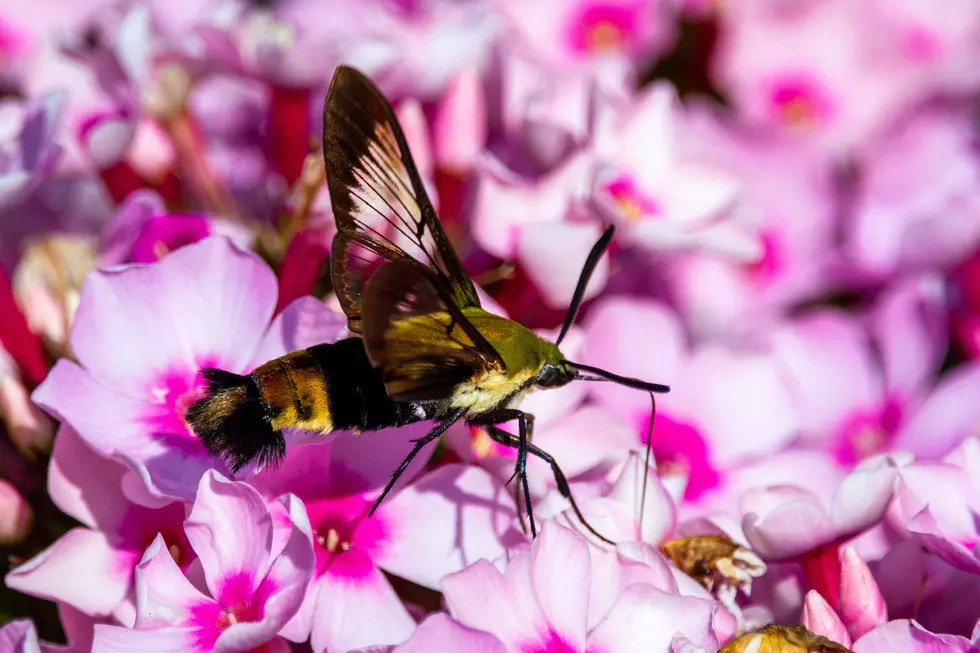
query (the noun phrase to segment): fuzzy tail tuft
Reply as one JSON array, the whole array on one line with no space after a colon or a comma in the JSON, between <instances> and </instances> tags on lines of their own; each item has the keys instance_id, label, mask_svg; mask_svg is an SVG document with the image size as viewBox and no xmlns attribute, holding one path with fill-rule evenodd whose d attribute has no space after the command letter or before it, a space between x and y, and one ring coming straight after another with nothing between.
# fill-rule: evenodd
<instances>
[{"instance_id":1,"label":"fuzzy tail tuft","mask_svg":"<svg viewBox=\"0 0 980 653\"><path fill-rule=\"evenodd\" d=\"M256 383L252 377L240 375L216 368L206 368L201 372L208 385L208 396L196 402L187 410L185 418L202 443L213 457L223 460L235 472L252 463L256 463L264 467L274 467L284 458L286 446L282 431L273 429L270 423Z\"/></svg>"}]
</instances>

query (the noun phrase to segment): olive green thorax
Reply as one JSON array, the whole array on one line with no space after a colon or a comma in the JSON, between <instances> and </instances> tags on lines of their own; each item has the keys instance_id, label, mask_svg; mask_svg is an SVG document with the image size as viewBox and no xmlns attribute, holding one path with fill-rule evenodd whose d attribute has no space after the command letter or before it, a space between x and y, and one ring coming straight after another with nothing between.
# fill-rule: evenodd
<instances>
[{"instance_id":1,"label":"olive green thorax","mask_svg":"<svg viewBox=\"0 0 980 653\"><path fill-rule=\"evenodd\" d=\"M513 377L534 374L546 363L559 367L564 367L564 357L555 344L540 337L532 331L515 321L489 313L481 308L473 308L467 307L463 313L499 353L504 361L508 375Z\"/></svg>"}]
</instances>

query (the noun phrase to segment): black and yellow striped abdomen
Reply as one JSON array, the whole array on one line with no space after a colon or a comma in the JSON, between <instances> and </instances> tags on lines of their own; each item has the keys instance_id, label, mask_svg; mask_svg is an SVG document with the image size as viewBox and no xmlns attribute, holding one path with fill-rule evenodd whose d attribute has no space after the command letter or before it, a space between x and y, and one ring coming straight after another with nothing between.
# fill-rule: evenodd
<instances>
[{"instance_id":1,"label":"black and yellow striped abdomen","mask_svg":"<svg viewBox=\"0 0 980 653\"><path fill-rule=\"evenodd\" d=\"M211 368L201 372L208 383L208 395L187 410L186 420L206 448L214 455L225 460L235 470L254 462L264 464L275 463L285 454L285 443L281 430L290 428L325 433L340 430L368 431L411 423L433 417L436 409L421 404L393 402L387 395L380 371L371 366L360 338L348 338L332 344L324 344L296 351L261 365L247 376Z\"/></svg>"}]
</instances>

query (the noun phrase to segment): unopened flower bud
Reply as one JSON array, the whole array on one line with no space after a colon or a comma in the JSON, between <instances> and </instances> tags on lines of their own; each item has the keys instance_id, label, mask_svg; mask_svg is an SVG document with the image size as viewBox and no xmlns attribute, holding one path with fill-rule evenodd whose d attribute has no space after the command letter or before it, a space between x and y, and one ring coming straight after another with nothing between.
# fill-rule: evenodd
<instances>
[{"instance_id":1,"label":"unopened flower bud","mask_svg":"<svg viewBox=\"0 0 980 653\"><path fill-rule=\"evenodd\" d=\"M14 375L0 376L0 417L3 421L9 438L17 449L26 459L33 461L37 455L50 453L54 434L54 425L51 419L30 400L30 396L23 384Z\"/></svg>"},{"instance_id":2,"label":"unopened flower bud","mask_svg":"<svg viewBox=\"0 0 980 653\"><path fill-rule=\"evenodd\" d=\"M29 534L33 521L33 514L29 504L14 486L0 479L0 545L9 546L21 541Z\"/></svg>"}]
</instances>

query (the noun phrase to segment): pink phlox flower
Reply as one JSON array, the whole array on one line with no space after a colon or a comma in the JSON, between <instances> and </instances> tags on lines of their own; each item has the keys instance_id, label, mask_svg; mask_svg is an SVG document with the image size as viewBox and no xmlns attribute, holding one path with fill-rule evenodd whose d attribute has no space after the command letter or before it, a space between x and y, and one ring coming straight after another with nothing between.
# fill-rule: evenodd
<instances>
[{"instance_id":1,"label":"pink phlox flower","mask_svg":"<svg viewBox=\"0 0 980 653\"><path fill-rule=\"evenodd\" d=\"M137 191L128 197L103 229L100 264L104 266L126 263L152 263L162 258L174 250L213 235L225 236L244 249L248 247L253 237L242 225L217 217L199 214L170 213L165 208L159 195L151 191Z\"/></svg>"},{"instance_id":2,"label":"pink phlox flower","mask_svg":"<svg viewBox=\"0 0 980 653\"><path fill-rule=\"evenodd\" d=\"M182 570L187 568L197 558L184 533L185 506L180 503L164 503L154 508L147 508L127 498L126 470L124 466L100 456L87 446L71 428L63 425L56 436L48 477L48 489L54 503L62 510L84 524L67 533L38 555L12 570L5 578L7 586L24 593L64 603L87 615L98 617L112 615L121 623L131 625L135 617L133 573L145 549L158 537Z\"/></svg>"},{"instance_id":3,"label":"pink phlox flower","mask_svg":"<svg viewBox=\"0 0 980 653\"><path fill-rule=\"evenodd\" d=\"M577 152L587 147L595 131L616 112L632 100L629 71L624 69L621 74L592 75L588 70L572 69L548 65L535 60L532 54L522 48L500 51L488 75L500 88L491 105L493 124L503 132L504 142L496 145L494 152L513 170L541 175L554 170Z\"/></svg>"},{"instance_id":4,"label":"pink phlox flower","mask_svg":"<svg viewBox=\"0 0 980 653\"><path fill-rule=\"evenodd\" d=\"M372 517L367 515L377 495L413 445L412 436L422 436L430 425L420 425L338 438L329 443L297 446L290 451L282 468L258 475L252 481L270 497L289 489L303 499L312 527L315 556L314 579L300 613L287 631L299 639L310 637L314 650L344 650L373 645L399 644L413 633L415 622L383 573L387 572L424 586L437 588L440 578L482 558L497 558L508 545L522 539L517 531L513 496L500 482L478 467L455 464L445 465L416 479L433 448L419 455L391 494Z\"/></svg>"},{"instance_id":5,"label":"pink phlox flower","mask_svg":"<svg viewBox=\"0 0 980 653\"><path fill-rule=\"evenodd\" d=\"M202 395L201 367L216 366L242 373L289 351L335 340L343 330L344 318L311 299L297 300L269 325L276 299L276 279L270 268L253 253L242 251L223 237L210 237L178 249L157 263L101 269L87 276L71 333L71 347L79 363L60 360L33 397L36 403L74 427L87 443L103 456L121 458L142 480L153 497L190 500L200 476L209 468L224 469L223 464L210 457L183 421L184 411Z\"/></svg>"},{"instance_id":6,"label":"pink phlox flower","mask_svg":"<svg viewBox=\"0 0 980 653\"><path fill-rule=\"evenodd\" d=\"M926 0L875 0L868 5L870 19L878 27L877 31L887 47L917 73L919 83L934 92L970 92L980 82L976 70L967 63L977 57L977 35L980 31L980 11L974 2L959 0L946 3L941 10Z\"/></svg>"},{"instance_id":7,"label":"pink phlox flower","mask_svg":"<svg viewBox=\"0 0 980 653\"><path fill-rule=\"evenodd\" d=\"M606 538L616 543L631 542L643 542L656 546L673 535L677 527L677 506L658 476L654 460L648 468L644 466L645 454L641 451L634 451L630 455L614 483L599 495L585 500L578 499L583 514L593 528ZM608 543L599 540L583 526L567 503L552 496L551 510L560 505L563 511L555 516L556 521L576 532L594 545L604 549L609 547ZM549 517L547 509L539 512L540 517Z\"/></svg>"},{"instance_id":8,"label":"pink phlox flower","mask_svg":"<svg viewBox=\"0 0 980 653\"><path fill-rule=\"evenodd\" d=\"M845 541L875 525L884 517L896 490L897 468L889 464L872 460L859 467L841 481L830 497L820 497L810 491L791 485L782 485L751 490L743 494L741 505L743 516L742 527L748 541L759 555L768 560L780 560L797 559L813 551Z\"/></svg>"},{"instance_id":9,"label":"pink phlox flower","mask_svg":"<svg viewBox=\"0 0 980 653\"><path fill-rule=\"evenodd\" d=\"M927 277L909 279L890 288L861 322L835 310L821 310L809 313L775 332L772 338L779 369L803 422L802 440L830 449L846 469L867 456L883 451L907 451L918 456L934 459L946 454L960 439L974 431L977 418L975 402L967 400L980 386L980 370L973 364L959 365L936 380L947 347L946 318L941 290L935 278Z\"/></svg>"},{"instance_id":10,"label":"pink phlox flower","mask_svg":"<svg viewBox=\"0 0 980 653\"><path fill-rule=\"evenodd\" d=\"M741 184L737 177L696 157L685 155L679 144L684 117L674 89L667 84L659 83L642 92L626 112L596 136L595 147L597 167L592 189L593 199L602 215L622 226L627 240L656 251L672 252L693 249L725 255L741 261L757 260L762 252L751 214L735 210Z\"/></svg>"},{"instance_id":11,"label":"pink phlox flower","mask_svg":"<svg viewBox=\"0 0 980 653\"><path fill-rule=\"evenodd\" d=\"M178 567L160 536L147 549L136 571L138 617L134 628L100 625L95 627L94 652L144 650L148 647L184 651L280 651L286 646L276 637L301 606L313 572L314 562L310 525L301 502L289 494L280 499L292 525L285 544L277 544L275 516L258 492L246 484L229 481L211 470L201 478L199 492L185 526L187 536L199 558L207 593L195 586Z\"/></svg>"},{"instance_id":12,"label":"pink phlox flower","mask_svg":"<svg viewBox=\"0 0 980 653\"><path fill-rule=\"evenodd\" d=\"M795 437L798 421L787 394L772 366L772 355L763 350L735 349L719 344L703 344L692 351L676 315L661 303L636 299L617 298L602 300L591 310L584 323L586 338L583 361L625 375L672 385L672 392L657 399L657 412L653 424L653 450L660 474L669 488L680 487L679 494L688 502L698 502L726 483L726 473L761 456L780 450ZM637 444L645 443L650 422L650 398L641 392L608 384L596 384L589 389L592 395L634 429ZM731 378L742 380L733 386Z\"/></svg>"},{"instance_id":13,"label":"pink phlox flower","mask_svg":"<svg viewBox=\"0 0 980 653\"><path fill-rule=\"evenodd\" d=\"M74 653L75 649L70 647L47 644L39 641L33 621L26 619L9 620L0 630L0 653Z\"/></svg>"},{"instance_id":14,"label":"pink phlox flower","mask_svg":"<svg viewBox=\"0 0 980 653\"><path fill-rule=\"evenodd\" d=\"M976 158L973 129L970 116L963 112L936 109L915 113L866 149L860 158L861 176L854 197L854 215L847 228L846 252L859 273L876 278L888 278L896 273L950 267L964 260L980 242L980 163Z\"/></svg>"},{"instance_id":15,"label":"pink phlox flower","mask_svg":"<svg viewBox=\"0 0 980 653\"><path fill-rule=\"evenodd\" d=\"M562 65L605 65L625 63L637 66L666 51L673 42L675 27L674 4L660 0L576 0L569 2L550 0L529 5L511 0L500 4L507 26L523 46L531 48L540 59Z\"/></svg>"},{"instance_id":16,"label":"pink phlox flower","mask_svg":"<svg viewBox=\"0 0 980 653\"><path fill-rule=\"evenodd\" d=\"M835 188L826 163L790 139L738 126L715 108L691 105L679 147L738 179L741 188L736 209L757 226L761 255L748 261L693 253L672 258L664 274L676 307L695 337L708 338L745 339L779 321L792 304L822 295L833 282L832 273L839 257L835 249L836 219Z\"/></svg>"},{"instance_id":17,"label":"pink phlox flower","mask_svg":"<svg viewBox=\"0 0 980 653\"><path fill-rule=\"evenodd\" d=\"M508 653L507 649L499 639L490 633L465 627L444 613L435 613L426 618L407 641L396 646L379 646L359 649L350 653L429 653L440 650L453 651L463 651L475 653Z\"/></svg>"},{"instance_id":18,"label":"pink phlox flower","mask_svg":"<svg viewBox=\"0 0 980 653\"><path fill-rule=\"evenodd\" d=\"M718 606L711 600L676 595L676 586L661 556L649 547L632 551L632 556L607 553L596 563L585 540L561 526L548 521L532 545L495 565L485 560L444 578L441 585L451 614L464 625L495 634L510 651L526 653L552 651L666 651L674 632L680 632L708 647L718 645L711 622ZM647 624L649 628L632 627L637 623Z\"/></svg>"},{"instance_id":19,"label":"pink phlox flower","mask_svg":"<svg viewBox=\"0 0 980 653\"><path fill-rule=\"evenodd\" d=\"M910 653L972 653L976 650L975 645L965 637L953 635L932 633L913 620L901 619L885 623L862 637L853 644L854 653L890 653L894 651L906 651Z\"/></svg>"},{"instance_id":20,"label":"pink phlox flower","mask_svg":"<svg viewBox=\"0 0 980 653\"><path fill-rule=\"evenodd\" d=\"M713 77L726 92L737 112L747 123L790 134L816 151L832 156L846 154L881 132L897 116L925 94L921 86L916 84L915 74L896 56L882 56L874 47L875 27L867 18L864 4L835 1L814 3L740 3L722 10L719 37L712 63ZM833 49L825 46L830 38L837 44Z\"/></svg>"},{"instance_id":21,"label":"pink phlox flower","mask_svg":"<svg viewBox=\"0 0 980 653\"><path fill-rule=\"evenodd\" d=\"M980 443L974 436L966 439L940 463L909 463L902 467L897 496L889 515L890 520L899 531L906 531L926 549L959 570L980 576L980 459Z\"/></svg>"}]
</instances>

